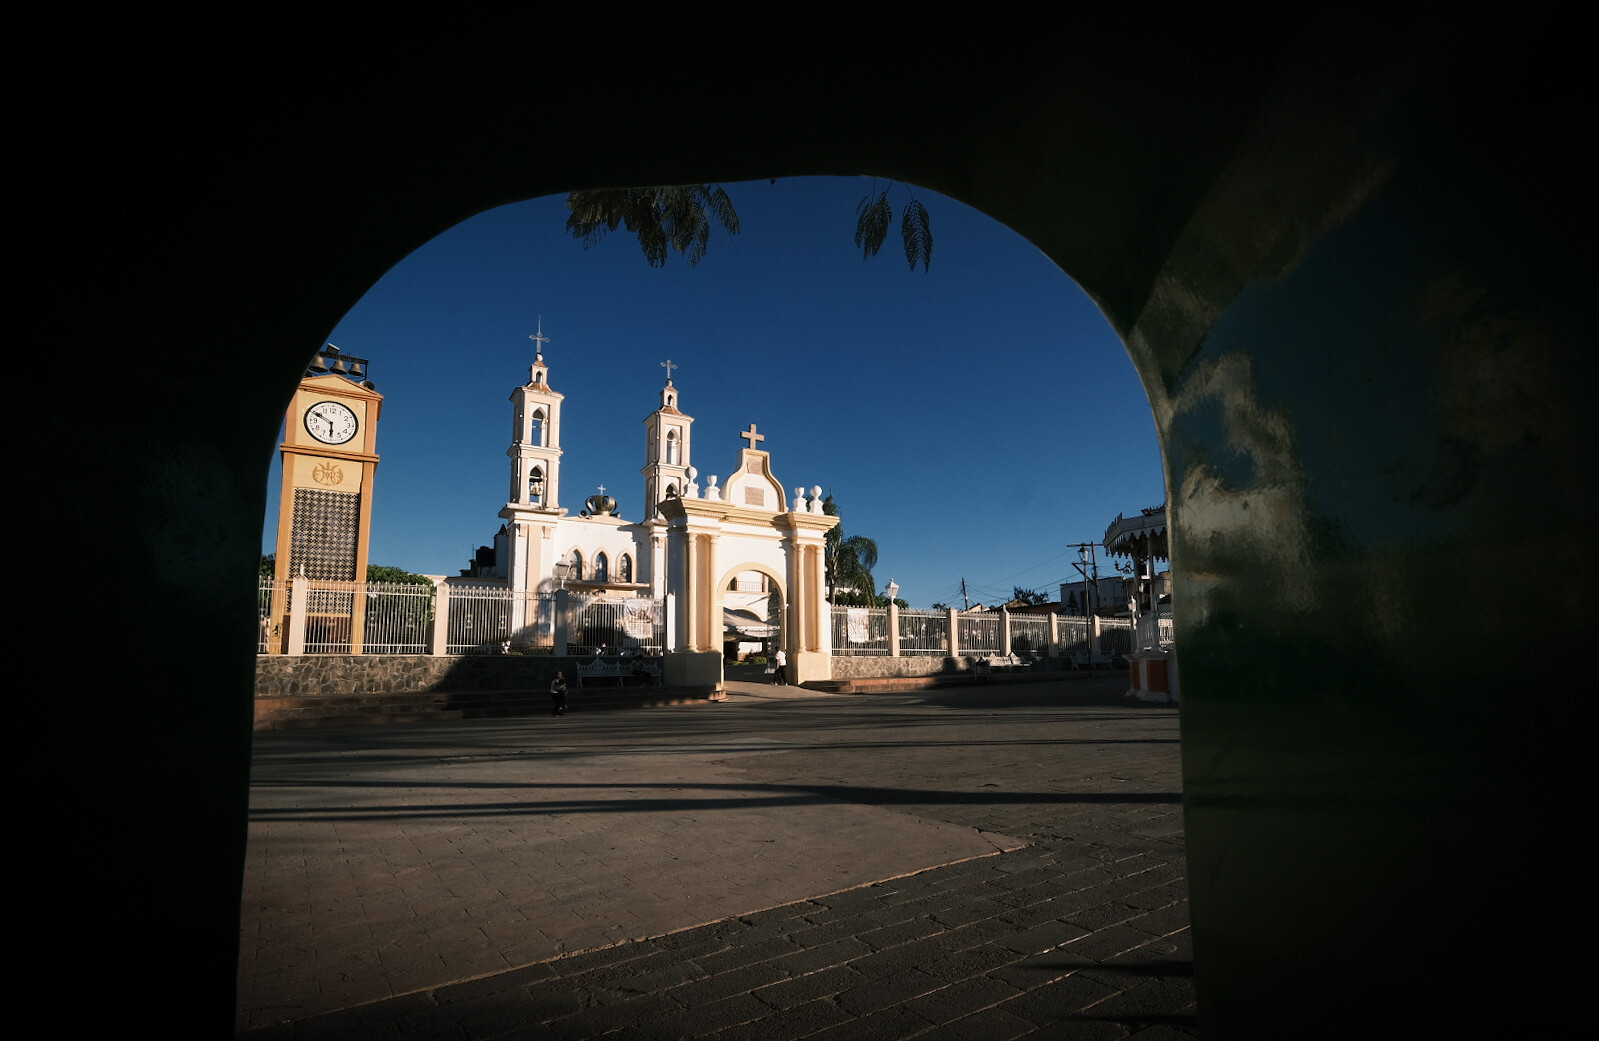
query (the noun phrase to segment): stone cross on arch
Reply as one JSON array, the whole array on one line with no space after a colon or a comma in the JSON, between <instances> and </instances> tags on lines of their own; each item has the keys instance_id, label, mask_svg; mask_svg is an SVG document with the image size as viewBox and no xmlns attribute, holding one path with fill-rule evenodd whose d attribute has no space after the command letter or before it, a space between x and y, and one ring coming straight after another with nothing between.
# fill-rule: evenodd
<instances>
[{"instance_id":1,"label":"stone cross on arch","mask_svg":"<svg viewBox=\"0 0 1599 1041\"><path fill-rule=\"evenodd\" d=\"M740 437L746 439L749 443L748 448L751 450L757 450L757 442L764 441L766 437L757 433L757 428L756 424L752 423L747 431L741 433Z\"/></svg>"}]
</instances>

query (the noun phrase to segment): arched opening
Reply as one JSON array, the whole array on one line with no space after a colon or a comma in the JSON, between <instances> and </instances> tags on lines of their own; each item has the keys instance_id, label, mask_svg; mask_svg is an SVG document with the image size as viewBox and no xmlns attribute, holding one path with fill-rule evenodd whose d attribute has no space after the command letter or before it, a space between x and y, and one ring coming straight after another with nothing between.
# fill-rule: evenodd
<instances>
[{"instance_id":1,"label":"arched opening","mask_svg":"<svg viewBox=\"0 0 1599 1041\"><path fill-rule=\"evenodd\" d=\"M783 580L774 567L756 562L747 562L730 568L717 584L717 597L723 628L724 675L728 680L750 682L771 682L777 677L767 669L775 667L778 652L784 648L787 614Z\"/></svg>"},{"instance_id":2,"label":"arched opening","mask_svg":"<svg viewBox=\"0 0 1599 1041\"><path fill-rule=\"evenodd\" d=\"M329 153L314 175L276 126L339 141L349 124L340 106L305 106L295 121L241 117L212 136L212 149L248 158L224 193L194 176L151 179L148 206L91 209L110 241L149 243L140 264L71 311L70 337L90 345L110 327L132 330L118 386L163 421L187 408L189 438L150 422L117 444L72 443L139 491L103 548L152 580L144 607L118 638L149 648L167 700L158 721L125 712L125 691L91 694L85 704L124 724L81 747L64 818L98 820L105 859L60 874L64 891L111 869L183 919L187 965L133 966L115 983L133 997L175 973L225 995L233 974L210 963L238 937L218 879L236 878L248 761L249 582L260 505L260 461L305 354L380 273L445 226L503 200L564 189L597 169L626 184L818 169L891 169L966 198L1022 231L1087 287L1128 342L1167 444L1179 575L1201 579L1178 605L1190 658L1184 714L1192 883L1208 921L1198 924L1201 1006L1240 1033L1265 1034L1308 1008L1327 1009L1320 1031L1345 1037L1371 1021L1415 1023L1429 1009L1452 1026L1534 1005L1534 966L1412 965L1402 981L1349 995L1342 975L1395 920L1449 950L1472 942L1470 908L1519 889L1577 908L1579 871L1562 857L1531 868L1458 856L1459 834L1523 834L1528 804L1580 819L1577 727L1521 714L1471 656L1434 649L1496 645L1515 624L1515 606L1473 561L1497 561L1527 530L1524 506L1557 488L1566 502L1587 502L1593 478L1592 416L1575 402L1588 333L1575 319L1592 221L1573 182L1548 71L1581 66L1541 56L1558 43L1513 20L1494 41L1425 32L1391 11L1394 33L1276 22L1248 39L1195 24L1169 36L1106 14L1078 32L1011 39L999 70L925 62L926 104L903 106L890 142L860 80L837 92L790 66L769 79L788 88L731 106L715 126L595 136L596 114L622 111L598 84L593 103L535 110L542 135L516 134L529 113L480 99L543 97L533 84L430 83L409 103L364 109L365 136ZM147 359L212 348L216 330L194 314L234 319L229 392L203 401ZM184 119L146 127L145 154L191 174ZM1551 647L1583 646L1588 610L1564 591L1545 629ZM1509 922L1508 949L1560 949L1554 914ZM80 136L98 146L125 133L125 98L104 98ZM1552 517L1551 543L1585 545L1586 520ZM108 806L104 793L128 775L142 778L139 805ZM591 142L581 159L552 160L547 140L562 133ZM861 71L880 97L900 97L904 70ZM1535 661L1527 687L1560 690L1556 666ZM1581 561L1562 588L1587 589L1593 565ZM745 127L739 156L726 157L727 126ZM135 910L135 933L173 927ZM168 649L172 618L186 620L184 646ZM432 141L402 154L382 142ZM1558 979L1544 993L1581 993Z\"/></svg>"}]
</instances>

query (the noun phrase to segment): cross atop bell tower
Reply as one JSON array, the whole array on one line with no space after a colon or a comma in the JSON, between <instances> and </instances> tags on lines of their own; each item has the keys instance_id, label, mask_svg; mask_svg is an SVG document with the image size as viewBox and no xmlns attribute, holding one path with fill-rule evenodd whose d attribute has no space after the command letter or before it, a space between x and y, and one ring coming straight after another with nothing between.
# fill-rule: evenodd
<instances>
[{"instance_id":1,"label":"cross atop bell tower","mask_svg":"<svg viewBox=\"0 0 1599 1041\"><path fill-rule=\"evenodd\" d=\"M529 385L547 385L548 370L543 358L543 346L551 340L542 333L542 317L540 317L537 332L528 338L536 343L536 355L534 363L530 368Z\"/></svg>"}]
</instances>

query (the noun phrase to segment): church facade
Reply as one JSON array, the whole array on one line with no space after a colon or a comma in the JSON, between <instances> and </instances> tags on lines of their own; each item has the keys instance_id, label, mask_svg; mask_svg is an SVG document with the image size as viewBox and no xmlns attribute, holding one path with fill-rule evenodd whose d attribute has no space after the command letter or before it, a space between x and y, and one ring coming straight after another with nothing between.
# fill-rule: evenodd
<instances>
[{"instance_id":1,"label":"church facade","mask_svg":"<svg viewBox=\"0 0 1599 1041\"><path fill-rule=\"evenodd\" d=\"M794 678L802 681L830 676L823 562L825 534L838 520L822 513L820 486L794 488L792 500L771 471L770 453L757 447L765 439L751 423L735 469L724 480L708 475L702 485L692 459L693 418L682 411L670 360L656 409L645 418L642 518L631 522L619 516L617 500L600 489L575 514L561 502L561 414L565 396L551 387L541 332L527 383L511 391L510 489L491 555L483 555L462 577L505 585L519 604L536 605L540 596L563 591L612 598L645 597L661 600L669 611L666 677L668 683L720 682L723 657L737 646L786 649ZM513 622L513 633L540 625L533 605Z\"/></svg>"}]
</instances>

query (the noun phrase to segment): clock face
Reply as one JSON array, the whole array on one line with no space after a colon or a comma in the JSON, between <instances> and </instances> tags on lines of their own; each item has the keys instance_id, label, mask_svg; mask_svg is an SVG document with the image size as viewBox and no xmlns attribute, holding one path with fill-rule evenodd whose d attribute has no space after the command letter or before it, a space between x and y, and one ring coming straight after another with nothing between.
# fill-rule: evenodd
<instances>
[{"instance_id":1,"label":"clock face","mask_svg":"<svg viewBox=\"0 0 1599 1041\"><path fill-rule=\"evenodd\" d=\"M318 441L332 445L344 444L355 437L358 427L357 415L347 406L335 401L323 401L311 406L304 415L304 422L307 432Z\"/></svg>"}]
</instances>

